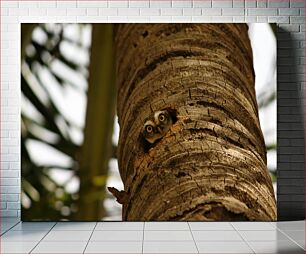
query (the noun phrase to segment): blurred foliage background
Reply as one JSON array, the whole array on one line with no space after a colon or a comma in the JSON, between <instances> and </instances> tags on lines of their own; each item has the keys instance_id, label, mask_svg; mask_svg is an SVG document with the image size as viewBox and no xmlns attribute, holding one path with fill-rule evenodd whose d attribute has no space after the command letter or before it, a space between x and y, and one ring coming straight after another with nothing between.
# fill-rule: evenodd
<instances>
[{"instance_id":1,"label":"blurred foliage background","mask_svg":"<svg viewBox=\"0 0 306 254\"><path fill-rule=\"evenodd\" d=\"M22 171L22 220L81 220L120 219L121 215L120 207L105 189L107 179L109 184L122 188L118 171L115 151L118 137L118 126L113 130L115 107L115 88L113 80L112 65L113 58L111 45L112 35L112 25L64 24L22 24L21 65L21 137ZM103 206L103 202L107 203L108 210ZM107 172L112 168L110 177Z\"/></svg>"},{"instance_id":2,"label":"blurred foliage background","mask_svg":"<svg viewBox=\"0 0 306 254\"><path fill-rule=\"evenodd\" d=\"M112 24L21 24L21 116L22 202L22 221L44 220L72 220L85 221L108 220L121 220L121 207L110 193L106 190L106 186L113 186L120 190L123 186L119 174L116 156L116 150L119 134L119 128L115 114L116 89L114 79L114 57L112 49ZM271 77L270 84L263 84L257 92L258 102L261 112L265 112L261 123L268 121L271 110L275 108L276 116L276 85ZM263 130L265 136L269 161L275 161L267 164L274 181L276 181L276 119L274 125L267 125ZM275 59L274 70L270 68L271 76L275 71Z\"/></svg>"}]
</instances>

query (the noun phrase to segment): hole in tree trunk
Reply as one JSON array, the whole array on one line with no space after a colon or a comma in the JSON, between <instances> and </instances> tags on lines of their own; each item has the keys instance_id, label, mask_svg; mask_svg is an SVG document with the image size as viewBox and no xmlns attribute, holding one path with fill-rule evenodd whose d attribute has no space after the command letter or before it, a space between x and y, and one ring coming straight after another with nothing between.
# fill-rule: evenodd
<instances>
[{"instance_id":1,"label":"hole in tree trunk","mask_svg":"<svg viewBox=\"0 0 306 254\"><path fill-rule=\"evenodd\" d=\"M146 31L142 34L143 38L144 38L148 36L148 31Z\"/></svg>"}]
</instances>

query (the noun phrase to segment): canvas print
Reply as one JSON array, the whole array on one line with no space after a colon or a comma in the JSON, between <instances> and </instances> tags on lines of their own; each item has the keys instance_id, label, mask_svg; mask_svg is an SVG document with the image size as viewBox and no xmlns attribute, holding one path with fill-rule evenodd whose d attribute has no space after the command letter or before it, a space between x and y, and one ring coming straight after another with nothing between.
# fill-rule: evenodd
<instances>
[{"instance_id":1,"label":"canvas print","mask_svg":"<svg viewBox=\"0 0 306 254\"><path fill-rule=\"evenodd\" d=\"M21 95L22 221L235 221L277 221L276 190L276 31L274 24L197 23L119 24L21 24Z\"/></svg>"}]
</instances>

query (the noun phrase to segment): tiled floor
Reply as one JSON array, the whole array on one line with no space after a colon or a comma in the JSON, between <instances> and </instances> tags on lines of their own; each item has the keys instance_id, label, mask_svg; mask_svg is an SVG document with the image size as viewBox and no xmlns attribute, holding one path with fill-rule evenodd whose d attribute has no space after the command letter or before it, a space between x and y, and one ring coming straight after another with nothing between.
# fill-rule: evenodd
<instances>
[{"instance_id":1,"label":"tiled floor","mask_svg":"<svg viewBox=\"0 0 306 254\"><path fill-rule=\"evenodd\" d=\"M1 218L1 253L125 253L247 253L305 253L305 221L283 222L274 223L270 222L187 222L93 222L88 223L76 222L60 222L56 223L50 222L45 223L41 222L23 223L15 219Z\"/></svg>"}]
</instances>

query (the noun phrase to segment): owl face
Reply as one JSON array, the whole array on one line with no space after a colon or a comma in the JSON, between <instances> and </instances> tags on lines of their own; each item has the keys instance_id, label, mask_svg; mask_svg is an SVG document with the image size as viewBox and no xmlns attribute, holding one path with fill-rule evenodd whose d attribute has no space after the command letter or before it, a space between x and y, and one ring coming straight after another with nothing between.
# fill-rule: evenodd
<instances>
[{"instance_id":1,"label":"owl face","mask_svg":"<svg viewBox=\"0 0 306 254\"><path fill-rule=\"evenodd\" d=\"M166 109L162 111L158 111L153 114L153 116L149 117L145 122L143 129L143 133L144 137L148 142L152 144L163 137L168 131L170 128L172 124L172 120L171 116Z\"/></svg>"}]
</instances>

